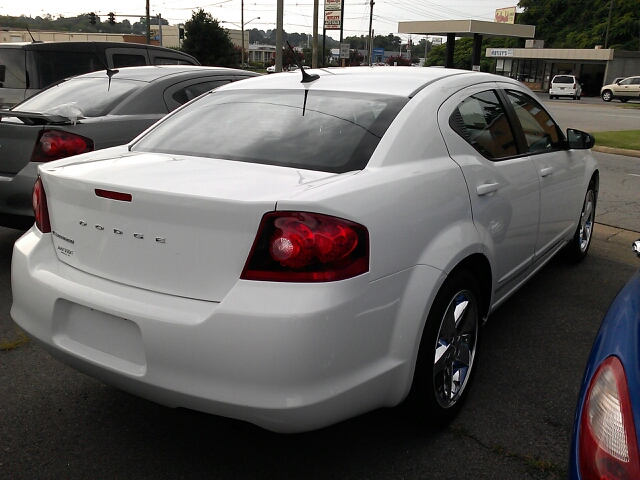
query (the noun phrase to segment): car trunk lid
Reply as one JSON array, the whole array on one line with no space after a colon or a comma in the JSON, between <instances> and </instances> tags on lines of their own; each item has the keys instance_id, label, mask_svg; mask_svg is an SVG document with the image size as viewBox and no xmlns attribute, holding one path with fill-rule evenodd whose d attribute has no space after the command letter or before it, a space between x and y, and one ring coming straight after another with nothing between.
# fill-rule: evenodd
<instances>
[{"instance_id":1,"label":"car trunk lid","mask_svg":"<svg viewBox=\"0 0 640 480\"><path fill-rule=\"evenodd\" d=\"M175 157L158 154L131 154L105 159L106 149L101 159L87 161L61 161L41 168L53 232L53 240L59 260L85 272L128 285L169 294L219 302L239 278L254 240L263 214L274 210L278 199L287 198L339 175L328 173L205 158Z\"/></svg>"}]
</instances>

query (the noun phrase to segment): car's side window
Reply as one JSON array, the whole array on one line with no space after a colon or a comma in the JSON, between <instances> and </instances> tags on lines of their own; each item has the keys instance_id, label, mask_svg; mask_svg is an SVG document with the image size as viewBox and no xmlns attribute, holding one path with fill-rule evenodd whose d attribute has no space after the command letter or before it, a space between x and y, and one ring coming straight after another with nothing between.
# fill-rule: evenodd
<instances>
[{"instance_id":1,"label":"car's side window","mask_svg":"<svg viewBox=\"0 0 640 480\"><path fill-rule=\"evenodd\" d=\"M539 103L534 99L528 95L521 92L513 91L507 91L507 95L512 106L516 114L524 134L528 153L542 152L556 150L564 147L564 138L559 127Z\"/></svg>"},{"instance_id":2,"label":"car's side window","mask_svg":"<svg viewBox=\"0 0 640 480\"><path fill-rule=\"evenodd\" d=\"M223 79L221 80L213 80L189 85L179 89L172 94L172 98L181 105L204 93L220 86L232 82L228 79Z\"/></svg>"},{"instance_id":3,"label":"car's side window","mask_svg":"<svg viewBox=\"0 0 640 480\"><path fill-rule=\"evenodd\" d=\"M131 54L113 54L113 64L114 68L126 67L127 66L143 66L147 65L147 61L145 57L141 55Z\"/></svg>"},{"instance_id":4,"label":"car's side window","mask_svg":"<svg viewBox=\"0 0 640 480\"><path fill-rule=\"evenodd\" d=\"M633 79L629 78L628 78L619 82L619 85L631 85L633 83Z\"/></svg>"},{"instance_id":5,"label":"car's side window","mask_svg":"<svg viewBox=\"0 0 640 480\"><path fill-rule=\"evenodd\" d=\"M496 160L517 155L517 147L513 133L502 105L495 91L489 90L469 96L461 102L451 116L449 122L451 127L474 148L485 157L491 160Z\"/></svg>"}]
</instances>

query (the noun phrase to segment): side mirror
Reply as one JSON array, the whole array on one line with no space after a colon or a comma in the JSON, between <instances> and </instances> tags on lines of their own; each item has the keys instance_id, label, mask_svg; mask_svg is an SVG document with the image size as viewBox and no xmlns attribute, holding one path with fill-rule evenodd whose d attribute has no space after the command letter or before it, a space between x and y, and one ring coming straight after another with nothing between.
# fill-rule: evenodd
<instances>
[{"instance_id":1,"label":"side mirror","mask_svg":"<svg viewBox=\"0 0 640 480\"><path fill-rule=\"evenodd\" d=\"M595 144L595 140L592 135L582 131L575 129L567 129L567 136L568 144L570 149L591 149Z\"/></svg>"},{"instance_id":2,"label":"side mirror","mask_svg":"<svg viewBox=\"0 0 640 480\"><path fill-rule=\"evenodd\" d=\"M638 240L636 240L632 245L632 246L634 253L636 253L637 256L640 257L640 239Z\"/></svg>"}]
</instances>

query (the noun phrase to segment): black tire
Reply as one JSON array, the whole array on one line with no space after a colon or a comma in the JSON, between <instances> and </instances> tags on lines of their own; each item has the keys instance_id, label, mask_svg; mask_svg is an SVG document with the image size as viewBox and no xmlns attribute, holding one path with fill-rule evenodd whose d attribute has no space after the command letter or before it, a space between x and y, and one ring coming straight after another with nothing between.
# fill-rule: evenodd
<instances>
[{"instance_id":1,"label":"black tire","mask_svg":"<svg viewBox=\"0 0 640 480\"><path fill-rule=\"evenodd\" d=\"M591 181L586 192L579 222L573 238L564 250L565 258L572 263L577 263L581 261L586 257L592 238L595 216L595 212L597 200L597 194L595 190L595 183Z\"/></svg>"},{"instance_id":2,"label":"black tire","mask_svg":"<svg viewBox=\"0 0 640 480\"><path fill-rule=\"evenodd\" d=\"M420 345L412 387L412 407L418 419L427 427L442 427L451 421L459 412L468 396L472 378L476 369L481 308L480 289L474 276L465 270L459 270L452 273L442 286L435 299L427 318Z\"/></svg>"},{"instance_id":3,"label":"black tire","mask_svg":"<svg viewBox=\"0 0 640 480\"><path fill-rule=\"evenodd\" d=\"M610 102L613 98L612 92L610 90L606 90L602 92L601 96L602 100L606 102Z\"/></svg>"}]
</instances>

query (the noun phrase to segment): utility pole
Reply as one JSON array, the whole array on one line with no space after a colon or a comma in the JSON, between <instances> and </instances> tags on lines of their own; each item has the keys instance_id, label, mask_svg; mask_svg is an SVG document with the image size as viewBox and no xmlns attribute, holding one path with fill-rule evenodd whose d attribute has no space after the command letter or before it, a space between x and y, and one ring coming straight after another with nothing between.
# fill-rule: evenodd
<instances>
[{"instance_id":1,"label":"utility pole","mask_svg":"<svg viewBox=\"0 0 640 480\"><path fill-rule=\"evenodd\" d=\"M613 0L611 0L610 3L610 7L607 25L605 43L605 47L603 48L607 49L608 47L609 34L609 30L611 22L613 6Z\"/></svg>"},{"instance_id":2,"label":"utility pole","mask_svg":"<svg viewBox=\"0 0 640 480\"><path fill-rule=\"evenodd\" d=\"M370 12L369 33L369 66L373 65L372 64L373 40L372 35L373 30L372 29L373 7L375 3L374 0L370 0Z\"/></svg>"},{"instance_id":3,"label":"utility pole","mask_svg":"<svg viewBox=\"0 0 640 480\"><path fill-rule=\"evenodd\" d=\"M318 68L318 24L319 4L319 0L314 0L313 27L313 32L312 55L312 68Z\"/></svg>"},{"instance_id":4,"label":"utility pole","mask_svg":"<svg viewBox=\"0 0 640 480\"><path fill-rule=\"evenodd\" d=\"M241 0L241 52L241 61L240 63L241 67L239 68L244 68L244 59L245 45L244 24L244 2L245 1Z\"/></svg>"},{"instance_id":5,"label":"utility pole","mask_svg":"<svg viewBox=\"0 0 640 480\"><path fill-rule=\"evenodd\" d=\"M149 45L150 43L150 0L146 0L146 44Z\"/></svg>"},{"instance_id":6,"label":"utility pole","mask_svg":"<svg viewBox=\"0 0 640 480\"><path fill-rule=\"evenodd\" d=\"M159 38L160 46L163 46L162 29L162 23L161 14L158 14L158 20Z\"/></svg>"},{"instance_id":7,"label":"utility pole","mask_svg":"<svg viewBox=\"0 0 640 480\"><path fill-rule=\"evenodd\" d=\"M277 20L276 43L276 53L275 72L282 72L283 48L283 0L277 0Z\"/></svg>"}]
</instances>

